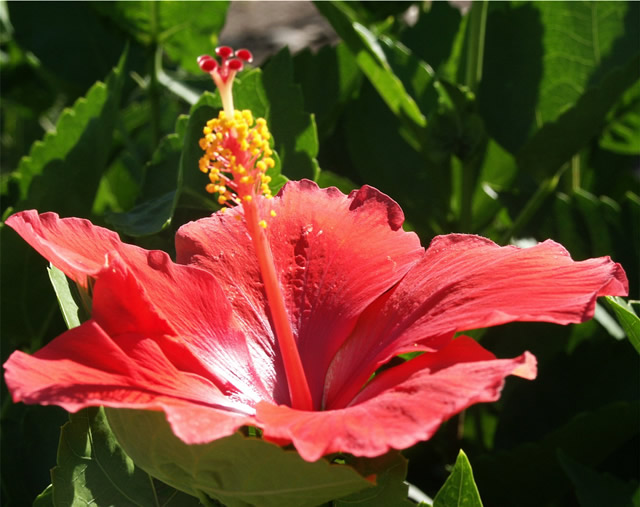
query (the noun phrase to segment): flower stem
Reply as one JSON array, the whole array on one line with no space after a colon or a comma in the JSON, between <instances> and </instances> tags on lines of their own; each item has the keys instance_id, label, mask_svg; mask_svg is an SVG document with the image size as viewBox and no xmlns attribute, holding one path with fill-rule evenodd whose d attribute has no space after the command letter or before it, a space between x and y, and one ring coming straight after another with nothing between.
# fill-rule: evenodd
<instances>
[{"instance_id":1,"label":"flower stem","mask_svg":"<svg viewBox=\"0 0 640 507\"><path fill-rule=\"evenodd\" d=\"M467 56L465 74L465 84L475 93L482 76L486 23L488 7L488 2L484 0L473 2L469 16L469 33L467 43Z\"/></svg>"},{"instance_id":2,"label":"flower stem","mask_svg":"<svg viewBox=\"0 0 640 507\"><path fill-rule=\"evenodd\" d=\"M158 68L161 64L161 54L162 50L158 41L158 1L152 1L149 6L150 10L150 26L152 37L152 42L149 49L150 59L149 59L151 68L149 73L150 79L148 87L148 94L151 108L150 113L150 122L152 147L151 152L153 152L159 141L160 121L160 91L158 81Z\"/></svg>"},{"instance_id":3,"label":"flower stem","mask_svg":"<svg viewBox=\"0 0 640 507\"><path fill-rule=\"evenodd\" d=\"M283 359L290 395L292 408L313 411L313 403L309 388L287 313L281 288L276 273L272 253L264 229L260 226L257 207L254 202L243 202L243 207L248 230L256 253L278 342Z\"/></svg>"}]
</instances>

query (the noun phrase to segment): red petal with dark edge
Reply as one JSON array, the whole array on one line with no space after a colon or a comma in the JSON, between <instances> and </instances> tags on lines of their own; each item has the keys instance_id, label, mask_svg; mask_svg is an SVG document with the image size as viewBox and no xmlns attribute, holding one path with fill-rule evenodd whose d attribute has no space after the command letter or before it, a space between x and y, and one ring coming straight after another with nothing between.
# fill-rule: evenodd
<instances>
[{"instance_id":1,"label":"red petal with dark edge","mask_svg":"<svg viewBox=\"0 0 640 507\"><path fill-rule=\"evenodd\" d=\"M268 217L267 233L285 296L288 311L312 394L319 408L327 367L333 356L351 331L361 312L373 301L396 283L423 254L417 235L401 230L404 217L399 206L387 196L370 187L365 187L346 196L335 188L321 189L312 181L288 182L277 198L260 201L263 216ZM265 313L266 304L251 242L243 223L235 218L241 211L236 209L185 225L179 230L176 241L178 262L193 264L212 272L230 296L234 309L252 324L257 341L265 351L265 360L272 362L273 334L266 324ZM286 404L288 397L280 393L277 402ZM277 212L274 218L269 217L270 208ZM278 376L284 380L284 374L280 368Z\"/></svg>"},{"instance_id":2,"label":"red petal with dark edge","mask_svg":"<svg viewBox=\"0 0 640 507\"><path fill-rule=\"evenodd\" d=\"M343 409L320 412L305 412L266 403L258 403L256 419L264 429L265 438L281 439L293 443L303 458L311 462L329 453L342 452L371 457L381 455L392 449L404 449L431 437L444 421L475 403L495 401L499 398L505 377L514 374L530 378L535 377L535 359L529 352L512 360L486 359L492 355L472 340L461 337L440 351L429 354L430 367L413 372L400 382L383 389L368 399L363 391L362 401ZM451 361L457 356L463 358L464 362ZM372 381L371 389L377 390Z\"/></svg>"},{"instance_id":3,"label":"red petal with dark edge","mask_svg":"<svg viewBox=\"0 0 640 507\"><path fill-rule=\"evenodd\" d=\"M513 321L541 321L562 324L582 322L592 317L597 297L605 295L627 295L628 283L623 268L606 257L575 262L562 246L552 241L546 241L530 248L522 249L513 246L501 247L487 239L476 236L456 234L434 238L421 261L412 268L394 290L364 312L351 336L338 353L328 372L328 391L324 401L327 408L339 408L348 404L376 368L396 354L410 350L435 350L448 342L455 332L498 325Z\"/></svg>"}]
</instances>

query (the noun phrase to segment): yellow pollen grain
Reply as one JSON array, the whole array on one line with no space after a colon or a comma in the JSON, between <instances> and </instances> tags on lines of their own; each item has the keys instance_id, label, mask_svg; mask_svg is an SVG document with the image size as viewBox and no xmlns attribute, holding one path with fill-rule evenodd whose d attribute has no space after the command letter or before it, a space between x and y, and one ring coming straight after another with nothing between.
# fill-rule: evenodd
<instances>
[{"instance_id":1,"label":"yellow pollen grain","mask_svg":"<svg viewBox=\"0 0 640 507\"><path fill-rule=\"evenodd\" d=\"M273 210L271 210L270 213L271 216L274 217L276 216L276 212Z\"/></svg>"},{"instance_id":2,"label":"yellow pollen grain","mask_svg":"<svg viewBox=\"0 0 640 507\"><path fill-rule=\"evenodd\" d=\"M264 220L260 220L258 223L261 228L266 228L267 226L267 222Z\"/></svg>"}]
</instances>

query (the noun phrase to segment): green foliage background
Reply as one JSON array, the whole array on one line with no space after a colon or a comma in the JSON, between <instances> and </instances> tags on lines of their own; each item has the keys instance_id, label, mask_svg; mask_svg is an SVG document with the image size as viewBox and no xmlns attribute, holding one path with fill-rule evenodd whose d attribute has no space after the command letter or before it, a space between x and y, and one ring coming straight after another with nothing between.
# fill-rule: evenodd
<instances>
[{"instance_id":1,"label":"green foliage background","mask_svg":"<svg viewBox=\"0 0 640 507\"><path fill-rule=\"evenodd\" d=\"M279 160L273 175L276 188L289 179L309 178L347 191L367 182L397 199L425 246L435 234L458 232L482 234L502 244L551 238L563 243L576 259L607 255L622 263L631 282L631 299L638 299L640 272L640 3L614 2L475 2L467 15L445 2L317 2L316 7L342 38L338 45L292 55L286 48L237 77L236 104L268 119ZM208 76L200 74L194 60L200 53L211 53L227 16L228 2L112 2L106 3L8 2L0 5L0 69L2 73L0 184L3 219L15 211L33 208L87 218L118 231L125 241L173 252L173 235L180 225L216 210L197 168L200 129L221 105ZM407 450L408 480L432 496L438 505L520 505L640 505L639 327L633 304L614 298L600 302L595 321L572 327L517 323L474 335L501 358L530 350L538 357L540 370L536 382L510 379L499 403L475 406L445 424L433 439ZM68 415L58 408L14 405L2 385L2 503L11 506L34 505L69 505L98 497L97 505L145 505L147 500L113 497L114 475L73 483L78 464L68 457L83 450L89 463L100 459L126 475L122 480L159 505L196 505L198 501L144 475L117 446L102 412L90 411L73 417L57 439ZM65 329L55 292L64 300L64 280L47 275L46 262L4 226L0 229L2 273L1 353L3 362L13 350L35 351ZM336 501L335 505L374 505L407 494L401 484L407 464L397 456L383 481L386 490ZM407 24L403 15L411 5L418 9L416 24ZM91 430L98 436L97 450L86 442Z\"/></svg>"}]
</instances>

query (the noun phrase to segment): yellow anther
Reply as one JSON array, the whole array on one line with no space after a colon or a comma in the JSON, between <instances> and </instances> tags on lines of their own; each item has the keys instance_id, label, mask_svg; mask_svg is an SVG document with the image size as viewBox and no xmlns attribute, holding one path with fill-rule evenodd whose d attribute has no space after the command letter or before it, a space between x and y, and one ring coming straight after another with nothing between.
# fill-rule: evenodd
<instances>
[{"instance_id":1,"label":"yellow anther","mask_svg":"<svg viewBox=\"0 0 640 507\"><path fill-rule=\"evenodd\" d=\"M263 118L254 119L253 114L247 110L226 114L222 110L217 118L209 120L203 130L203 138L198 142L205 153L199 161L199 169L208 174L211 183L207 187L207 191L219 195L218 203L223 204L245 202L252 202L253 196L262 195L270 199L271 195L269 184L272 179L264 174L269 168L275 167L275 163L271 157L273 153L269 145L270 134Z\"/></svg>"}]
</instances>

